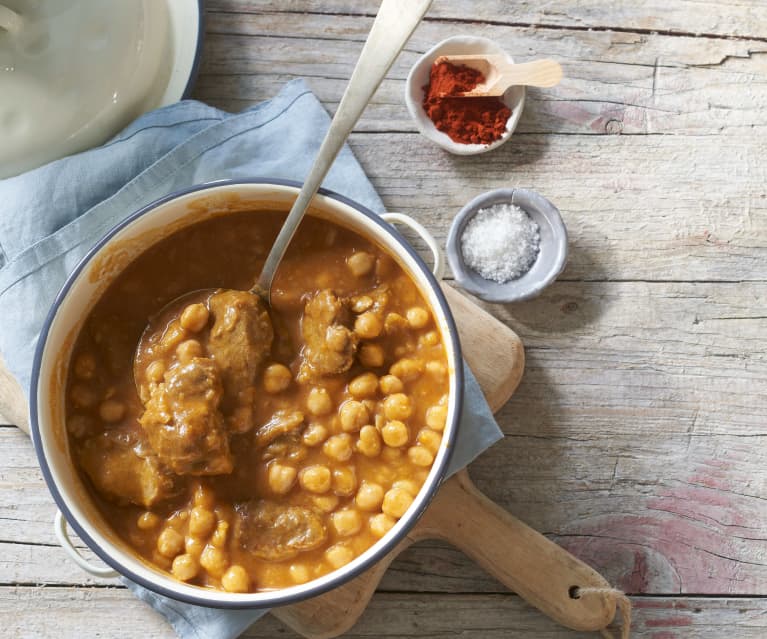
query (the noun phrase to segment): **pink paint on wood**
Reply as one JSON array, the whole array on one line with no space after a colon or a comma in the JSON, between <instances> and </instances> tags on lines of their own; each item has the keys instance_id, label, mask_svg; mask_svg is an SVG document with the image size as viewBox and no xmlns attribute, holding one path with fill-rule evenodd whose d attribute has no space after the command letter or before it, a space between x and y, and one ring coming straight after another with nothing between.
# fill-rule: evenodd
<instances>
[{"instance_id":1,"label":"pink paint on wood","mask_svg":"<svg viewBox=\"0 0 767 639\"><path fill-rule=\"evenodd\" d=\"M671 617L652 619L646 619L643 624L647 627L662 627L666 626L673 627L683 627L692 625L693 622L691 617L687 616L679 616L675 617Z\"/></svg>"},{"instance_id":2,"label":"pink paint on wood","mask_svg":"<svg viewBox=\"0 0 767 639\"><path fill-rule=\"evenodd\" d=\"M749 479L734 462L749 452L732 448L724 452L730 457L727 461L707 460L691 470L692 480L670 480L659 485L655 495L646 496L643 507L632 504L638 514L624 513L593 518L571 530L559 541L569 550L598 569L620 588L629 593L664 592L725 594L750 594L767 592L767 524L763 499L747 493ZM758 494L758 487L751 490Z\"/></svg>"}]
</instances>

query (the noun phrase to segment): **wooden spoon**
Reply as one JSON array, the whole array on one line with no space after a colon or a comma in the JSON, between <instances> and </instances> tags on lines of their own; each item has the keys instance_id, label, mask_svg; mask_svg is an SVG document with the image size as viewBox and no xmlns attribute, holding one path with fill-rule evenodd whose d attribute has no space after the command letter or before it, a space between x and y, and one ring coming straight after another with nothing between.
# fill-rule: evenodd
<instances>
[{"instance_id":1,"label":"wooden spoon","mask_svg":"<svg viewBox=\"0 0 767 639\"><path fill-rule=\"evenodd\" d=\"M463 66L478 70L483 74L485 81L477 86L471 91L458 94L452 94L448 97L485 97L500 96L512 86L552 87L559 83L563 75L561 66L554 60L546 59L512 65L504 55L498 54L476 54L474 55L450 55L440 56L435 61L435 65L445 62L458 66Z\"/></svg>"}]
</instances>

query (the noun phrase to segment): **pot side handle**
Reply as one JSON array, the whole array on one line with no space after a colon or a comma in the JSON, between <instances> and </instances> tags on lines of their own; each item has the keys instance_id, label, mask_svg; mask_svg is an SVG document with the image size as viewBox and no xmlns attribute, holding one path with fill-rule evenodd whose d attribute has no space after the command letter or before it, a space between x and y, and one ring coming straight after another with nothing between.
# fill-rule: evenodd
<instances>
[{"instance_id":1,"label":"pot side handle","mask_svg":"<svg viewBox=\"0 0 767 639\"><path fill-rule=\"evenodd\" d=\"M118 577L120 574L110 568L94 566L85 560L73 544L70 538L66 520L60 511L57 510L54 520L54 532L57 539L62 547L73 561L82 569L91 575L102 578L111 578Z\"/></svg>"},{"instance_id":2,"label":"pot side handle","mask_svg":"<svg viewBox=\"0 0 767 639\"><path fill-rule=\"evenodd\" d=\"M432 272L438 281L443 280L445 269L445 258L443 252L435 239L427 229L417 221L411 217L401 213L384 213L380 215L383 220L391 224L398 223L405 225L417 233L427 246L433 255L433 261Z\"/></svg>"}]
</instances>

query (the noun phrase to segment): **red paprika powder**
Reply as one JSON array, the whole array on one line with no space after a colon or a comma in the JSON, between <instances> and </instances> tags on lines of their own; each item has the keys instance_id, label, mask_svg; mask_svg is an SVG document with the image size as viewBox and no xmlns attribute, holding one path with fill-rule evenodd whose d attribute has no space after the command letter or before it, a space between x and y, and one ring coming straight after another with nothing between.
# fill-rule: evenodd
<instances>
[{"instance_id":1,"label":"red paprika powder","mask_svg":"<svg viewBox=\"0 0 767 639\"><path fill-rule=\"evenodd\" d=\"M502 137L506 129L506 124L512 112L498 97L482 97L460 98L448 96L470 91L485 80L483 74L478 70L445 62L432 65L429 84L424 89L423 108L437 129L445 133L455 142L467 144L488 144Z\"/></svg>"}]
</instances>

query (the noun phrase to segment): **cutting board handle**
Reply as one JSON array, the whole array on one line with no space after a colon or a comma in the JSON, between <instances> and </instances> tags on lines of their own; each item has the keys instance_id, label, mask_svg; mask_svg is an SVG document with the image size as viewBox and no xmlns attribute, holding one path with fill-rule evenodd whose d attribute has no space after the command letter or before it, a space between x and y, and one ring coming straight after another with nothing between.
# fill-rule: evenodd
<instances>
[{"instance_id":1,"label":"cutting board handle","mask_svg":"<svg viewBox=\"0 0 767 639\"><path fill-rule=\"evenodd\" d=\"M606 627L615 616L615 598L595 596L576 598L578 589L593 588L609 591L611 587L599 573L521 521L492 501L476 488L464 470L444 484L423 517L419 532L423 537L443 539L460 549L512 591L559 623L574 630L595 631Z\"/></svg>"}]
</instances>

